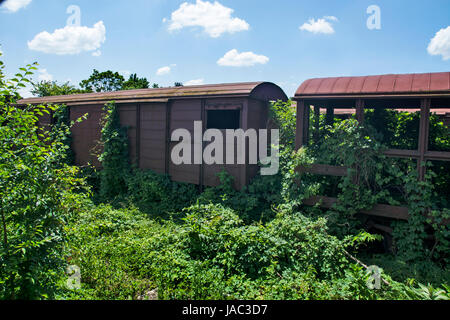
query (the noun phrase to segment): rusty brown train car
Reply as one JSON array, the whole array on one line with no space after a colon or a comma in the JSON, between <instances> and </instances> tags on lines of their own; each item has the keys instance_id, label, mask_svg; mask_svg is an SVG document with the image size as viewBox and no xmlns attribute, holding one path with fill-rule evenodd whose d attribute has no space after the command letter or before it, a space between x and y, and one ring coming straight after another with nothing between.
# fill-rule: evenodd
<instances>
[{"instance_id":1,"label":"rusty brown train car","mask_svg":"<svg viewBox=\"0 0 450 320\"><path fill-rule=\"evenodd\" d=\"M202 121L204 130L212 128L217 129L263 129L267 127L269 101L287 100L287 96L279 86L268 82L253 82L251 83L239 83L135 90L23 99L18 104L64 104L70 107L70 120L75 120L87 113L88 119L72 127L72 148L75 154L75 164L81 166L90 163L98 167L100 165L93 151L101 134L100 122L104 104L113 100L119 108L121 125L128 127L130 161L142 169L149 169L157 173L170 175L173 181L190 183L202 186L214 186L220 183L216 174L224 169L235 178L235 187L241 190L258 171L258 167L254 165L195 165L174 165L170 159L171 150L176 143L170 140L173 131L180 128L187 129L193 135L194 121ZM44 125L51 124L51 117L42 120Z\"/></svg>"}]
</instances>

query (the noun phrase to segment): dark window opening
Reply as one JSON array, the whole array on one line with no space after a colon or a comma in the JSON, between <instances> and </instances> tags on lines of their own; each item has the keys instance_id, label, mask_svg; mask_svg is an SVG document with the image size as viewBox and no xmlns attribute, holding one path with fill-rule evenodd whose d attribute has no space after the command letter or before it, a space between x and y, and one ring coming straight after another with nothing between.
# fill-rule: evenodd
<instances>
[{"instance_id":1,"label":"dark window opening","mask_svg":"<svg viewBox=\"0 0 450 320\"><path fill-rule=\"evenodd\" d=\"M235 130L240 128L240 110L208 110L207 113L207 129L233 129Z\"/></svg>"}]
</instances>

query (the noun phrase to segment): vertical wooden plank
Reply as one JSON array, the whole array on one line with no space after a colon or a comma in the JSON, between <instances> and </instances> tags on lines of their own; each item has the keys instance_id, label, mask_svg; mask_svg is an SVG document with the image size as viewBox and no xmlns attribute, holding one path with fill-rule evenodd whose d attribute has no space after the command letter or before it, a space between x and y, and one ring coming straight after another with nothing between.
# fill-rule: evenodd
<instances>
[{"instance_id":1,"label":"vertical wooden plank","mask_svg":"<svg viewBox=\"0 0 450 320\"><path fill-rule=\"evenodd\" d=\"M364 101L365 100L359 99L357 100L356 101L356 118L360 125L364 123L364 110L365 106Z\"/></svg>"},{"instance_id":2,"label":"vertical wooden plank","mask_svg":"<svg viewBox=\"0 0 450 320\"><path fill-rule=\"evenodd\" d=\"M140 132L139 136L140 146L140 168L145 170L149 169L159 174L165 174L166 166L166 137L167 133L166 112L167 112L165 103L140 103Z\"/></svg>"},{"instance_id":3,"label":"vertical wooden plank","mask_svg":"<svg viewBox=\"0 0 450 320\"><path fill-rule=\"evenodd\" d=\"M311 105L305 103L304 118L303 117L304 123L303 144L306 146L309 145L310 129L309 131L310 125L310 121Z\"/></svg>"},{"instance_id":4,"label":"vertical wooden plank","mask_svg":"<svg viewBox=\"0 0 450 320\"><path fill-rule=\"evenodd\" d=\"M247 173L249 154L249 145L246 141L245 146L245 157L246 155L245 163L242 167L241 165L240 174L240 180L238 184L240 190L244 189L243 188L247 183ZM249 100L246 98L244 101L242 108L241 117L240 122L241 120L240 126L244 131L245 133L249 128Z\"/></svg>"},{"instance_id":5,"label":"vertical wooden plank","mask_svg":"<svg viewBox=\"0 0 450 320\"><path fill-rule=\"evenodd\" d=\"M419 150L418 148L419 154L418 166L419 180L423 181L425 177L426 168L422 164L425 160L425 154L428 150L429 140L429 123L430 115L431 99L422 99L421 102L420 125L419 128Z\"/></svg>"},{"instance_id":6,"label":"vertical wooden plank","mask_svg":"<svg viewBox=\"0 0 450 320\"><path fill-rule=\"evenodd\" d=\"M165 171L166 175L169 175L169 171L171 158L170 151L171 135L170 137L171 123L171 110L172 100L168 100L166 104L166 131L165 140L166 138L165 151L166 155L165 162Z\"/></svg>"},{"instance_id":7,"label":"vertical wooden plank","mask_svg":"<svg viewBox=\"0 0 450 320\"><path fill-rule=\"evenodd\" d=\"M136 162L137 168L140 168L141 158L140 146L141 144L141 106L139 102L136 106Z\"/></svg>"},{"instance_id":8,"label":"vertical wooden plank","mask_svg":"<svg viewBox=\"0 0 450 320\"><path fill-rule=\"evenodd\" d=\"M313 137L314 143L318 143L319 142L320 124L320 106L314 106L314 130Z\"/></svg>"},{"instance_id":9,"label":"vertical wooden plank","mask_svg":"<svg viewBox=\"0 0 450 320\"><path fill-rule=\"evenodd\" d=\"M199 191L203 193L204 185L204 164L203 153L205 148L205 144L202 136L202 144L201 148L202 152L202 161L200 166L199 175L200 175L199 180ZM205 107L206 103L205 99L201 99L201 115L202 127L202 131L205 132L206 128L206 112Z\"/></svg>"},{"instance_id":10,"label":"vertical wooden plank","mask_svg":"<svg viewBox=\"0 0 450 320\"><path fill-rule=\"evenodd\" d=\"M297 101L297 119L296 128L297 126L296 135L296 148L297 150L304 146L304 126L305 106L305 102L303 99Z\"/></svg>"},{"instance_id":11,"label":"vertical wooden plank","mask_svg":"<svg viewBox=\"0 0 450 320\"><path fill-rule=\"evenodd\" d=\"M326 119L325 123L330 126L333 125L334 121L334 108L331 106L327 106L326 109L327 109L326 114Z\"/></svg>"}]
</instances>

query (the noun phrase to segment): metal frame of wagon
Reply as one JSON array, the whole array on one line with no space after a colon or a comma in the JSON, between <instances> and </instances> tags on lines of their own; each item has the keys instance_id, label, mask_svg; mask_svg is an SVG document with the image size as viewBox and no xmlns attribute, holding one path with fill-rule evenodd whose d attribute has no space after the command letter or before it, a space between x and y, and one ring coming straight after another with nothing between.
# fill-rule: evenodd
<instances>
[{"instance_id":1,"label":"metal frame of wagon","mask_svg":"<svg viewBox=\"0 0 450 320\"><path fill-rule=\"evenodd\" d=\"M450 72L442 72L440 73L407 74L352 77L320 78L307 80L300 86L295 95L294 99L297 103L297 119L296 148L299 149L309 143L311 131L310 126L310 112L313 105L315 117L320 116L320 108L327 108L327 122L332 123L335 109L344 109L352 108L356 109L356 118L360 123L364 123L364 109L368 108L407 109L417 109L420 104L420 124L417 150L408 150L390 149L385 152L386 157L416 159L418 164L419 181L424 179L426 167L421 164L429 160L450 161L450 152L429 151L429 122L430 110L450 107ZM361 213L370 215L403 220L408 220L409 216L407 207L383 205L378 204L372 210ZM298 168L304 172L328 176L347 176L347 168L320 164L316 164L309 168ZM305 205L314 205L319 204L325 208L331 208L337 202L336 198L317 196L306 200ZM315 127L313 134L314 139L319 127Z\"/></svg>"}]
</instances>

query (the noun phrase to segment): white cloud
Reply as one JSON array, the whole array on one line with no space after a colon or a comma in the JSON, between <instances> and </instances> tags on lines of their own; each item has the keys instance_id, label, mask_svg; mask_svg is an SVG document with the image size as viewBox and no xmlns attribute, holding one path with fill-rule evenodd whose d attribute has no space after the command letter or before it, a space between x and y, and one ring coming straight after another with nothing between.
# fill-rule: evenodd
<instances>
[{"instance_id":1,"label":"white cloud","mask_svg":"<svg viewBox=\"0 0 450 320\"><path fill-rule=\"evenodd\" d=\"M60 55L69 55L78 54L84 51L97 51L106 40L106 29L102 21L99 21L91 28L84 26L67 26L61 29L57 29L51 34L46 31L44 31L36 35L33 40L29 41L28 44L29 49L46 53L50 53Z\"/></svg>"},{"instance_id":2,"label":"white cloud","mask_svg":"<svg viewBox=\"0 0 450 320\"><path fill-rule=\"evenodd\" d=\"M202 85L204 84L204 80L202 77L201 79L197 79L188 81L183 85L188 86Z\"/></svg>"},{"instance_id":3,"label":"white cloud","mask_svg":"<svg viewBox=\"0 0 450 320\"><path fill-rule=\"evenodd\" d=\"M47 69L43 68L38 70L39 75L38 76L39 81L51 81L53 80L53 76L52 75L48 73Z\"/></svg>"},{"instance_id":4,"label":"white cloud","mask_svg":"<svg viewBox=\"0 0 450 320\"><path fill-rule=\"evenodd\" d=\"M233 49L228 52L221 58L216 63L221 66L242 67L253 66L257 64L265 64L269 62L269 58L263 55L258 55L251 52L244 52L240 53L235 49Z\"/></svg>"},{"instance_id":5,"label":"white cloud","mask_svg":"<svg viewBox=\"0 0 450 320\"><path fill-rule=\"evenodd\" d=\"M325 16L324 19L327 20L336 21L337 23L338 19L338 18L334 16Z\"/></svg>"},{"instance_id":6,"label":"white cloud","mask_svg":"<svg viewBox=\"0 0 450 320\"><path fill-rule=\"evenodd\" d=\"M30 4L32 0L7 0L2 6L3 9L4 7L7 11L12 12L16 12L22 8L24 8Z\"/></svg>"},{"instance_id":7,"label":"white cloud","mask_svg":"<svg viewBox=\"0 0 450 320\"><path fill-rule=\"evenodd\" d=\"M324 17L316 20L314 19L310 19L309 22L305 23L301 26L300 25L300 30L305 31L306 31L317 34L321 33L324 34L334 34L335 32L331 21L337 22L338 20L336 17L332 16L326 16Z\"/></svg>"},{"instance_id":8,"label":"white cloud","mask_svg":"<svg viewBox=\"0 0 450 320\"><path fill-rule=\"evenodd\" d=\"M96 50L98 51L94 51L92 54L92 56L97 57L101 56L102 53L101 50Z\"/></svg>"},{"instance_id":9,"label":"white cloud","mask_svg":"<svg viewBox=\"0 0 450 320\"><path fill-rule=\"evenodd\" d=\"M449 60L450 58L450 27L449 25L446 29L442 29L436 33L434 37L430 42L427 49L429 54L432 55L442 55L443 60Z\"/></svg>"},{"instance_id":10,"label":"white cloud","mask_svg":"<svg viewBox=\"0 0 450 320\"><path fill-rule=\"evenodd\" d=\"M186 2L182 3L178 9L172 13L169 27L169 31L179 30L186 27L202 27L208 35L214 38L220 37L224 33L233 33L250 29L249 28L249 24L245 21L238 18L232 17L233 9L224 6L216 1L214 3L206 1L197 0L195 4L191 4Z\"/></svg>"},{"instance_id":11,"label":"white cloud","mask_svg":"<svg viewBox=\"0 0 450 320\"><path fill-rule=\"evenodd\" d=\"M162 67L158 69L156 73L158 76L165 75L169 74L171 71L171 67L167 66L163 67Z\"/></svg>"}]
</instances>

